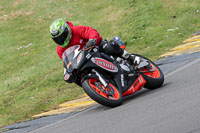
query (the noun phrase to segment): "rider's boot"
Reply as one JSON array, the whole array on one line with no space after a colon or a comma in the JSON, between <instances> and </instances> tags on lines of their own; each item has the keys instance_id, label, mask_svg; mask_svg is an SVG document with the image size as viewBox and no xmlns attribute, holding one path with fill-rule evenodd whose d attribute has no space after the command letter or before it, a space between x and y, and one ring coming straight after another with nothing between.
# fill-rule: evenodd
<instances>
[{"instance_id":1,"label":"rider's boot","mask_svg":"<svg viewBox=\"0 0 200 133\"><path fill-rule=\"evenodd\" d=\"M138 66L140 64L141 60L139 56L132 55L130 54L125 50L124 49L122 56L122 57L130 62L130 65Z\"/></svg>"}]
</instances>

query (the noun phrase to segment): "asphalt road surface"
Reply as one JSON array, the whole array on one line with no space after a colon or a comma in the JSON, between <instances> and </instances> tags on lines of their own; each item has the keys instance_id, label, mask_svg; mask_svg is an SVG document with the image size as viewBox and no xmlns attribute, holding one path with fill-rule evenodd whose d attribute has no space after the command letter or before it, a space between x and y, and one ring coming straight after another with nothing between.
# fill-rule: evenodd
<instances>
[{"instance_id":1,"label":"asphalt road surface","mask_svg":"<svg viewBox=\"0 0 200 133\"><path fill-rule=\"evenodd\" d=\"M3 128L4 129L9 129L5 133L57 133L113 133L111 132L120 133L200 133L200 52L195 53L186 54L163 59L156 62L165 74L165 81L164 86L158 89L151 91L144 89L133 95L126 98L121 106L114 108L110 108L98 105L81 112L76 112L39 118L35 120L14 124Z\"/></svg>"},{"instance_id":2,"label":"asphalt road surface","mask_svg":"<svg viewBox=\"0 0 200 133\"><path fill-rule=\"evenodd\" d=\"M79 113L62 120L38 129L31 132L32 133L113 133L111 132L120 133L186 133L200 133L200 58L189 58L192 60L184 60L185 62L180 66L166 75L165 80L164 86L158 89L151 91L145 89L136 94L131 96L124 99L123 105L115 108L110 108L98 105L85 111ZM160 63L162 64L162 60Z\"/></svg>"}]
</instances>

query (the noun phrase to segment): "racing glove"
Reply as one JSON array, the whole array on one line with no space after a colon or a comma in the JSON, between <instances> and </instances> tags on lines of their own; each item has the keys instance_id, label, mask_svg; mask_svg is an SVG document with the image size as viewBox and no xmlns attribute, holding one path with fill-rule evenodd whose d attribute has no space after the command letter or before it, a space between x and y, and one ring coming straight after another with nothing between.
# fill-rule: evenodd
<instances>
[{"instance_id":1,"label":"racing glove","mask_svg":"<svg viewBox=\"0 0 200 133\"><path fill-rule=\"evenodd\" d=\"M97 41L95 40L97 39L89 39L87 43L86 42L86 47L84 48L88 48L92 46L95 46Z\"/></svg>"}]
</instances>

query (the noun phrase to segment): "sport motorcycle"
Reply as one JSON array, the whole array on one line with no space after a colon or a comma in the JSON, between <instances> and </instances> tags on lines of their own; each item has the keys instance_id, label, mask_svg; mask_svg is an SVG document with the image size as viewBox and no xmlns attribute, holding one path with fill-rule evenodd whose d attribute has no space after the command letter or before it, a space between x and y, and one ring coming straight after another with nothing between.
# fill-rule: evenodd
<instances>
[{"instance_id":1,"label":"sport motorcycle","mask_svg":"<svg viewBox=\"0 0 200 133\"><path fill-rule=\"evenodd\" d=\"M128 61L119 57L115 57L99 51L101 50L96 46L91 47L86 49L80 49L80 45L75 45L65 50L62 56L62 59L64 63L64 67L66 68L67 73L71 73L75 78L73 82L82 87L89 97L100 104L110 107L115 107L121 105L124 97L133 94L144 87L151 90L156 88L161 87L164 81L164 75L160 68L152 61L145 57L137 54L131 54L140 57L141 62L138 66L130 65L131 63Z\"/></svg>"}]
</instances>

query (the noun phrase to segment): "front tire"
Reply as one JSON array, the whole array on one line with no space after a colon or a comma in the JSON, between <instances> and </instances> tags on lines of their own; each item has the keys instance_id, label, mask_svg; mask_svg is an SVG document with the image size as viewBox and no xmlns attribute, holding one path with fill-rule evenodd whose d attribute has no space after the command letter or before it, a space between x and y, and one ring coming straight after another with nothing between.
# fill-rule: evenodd
<instances>
[{"instance_id":1,"label":"front tire","mask_svg":"<svg viewBox=\"0 0 200 133\"><path fill-rule=\"evenodd\" d=\"M122 101L122 96L121 91L120 91L111 83L110 82L106 88L104 88L104 87L98 79L95 79L91 78L89 79L85 79L87 80L83 81L82 86L84 90L88 95L89 96L94 100L99 103L105 106L111 107L115 107L121 105Z\"/></svg>"}]
</instances>

